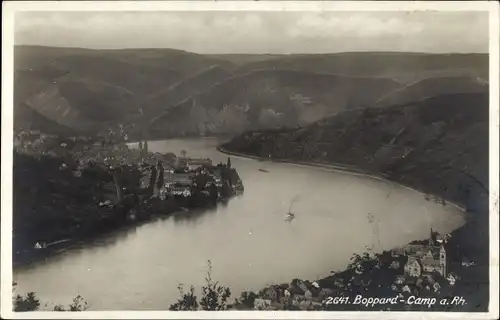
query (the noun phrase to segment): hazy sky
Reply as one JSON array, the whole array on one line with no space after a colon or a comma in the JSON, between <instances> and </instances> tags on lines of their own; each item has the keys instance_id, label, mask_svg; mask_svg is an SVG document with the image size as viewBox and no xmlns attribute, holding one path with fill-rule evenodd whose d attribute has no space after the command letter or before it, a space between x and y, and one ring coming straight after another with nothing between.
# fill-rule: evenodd
<instances>
[{"instance_id":1,"label":"hazy sky","mask_svg":"<svg viewBox=\"0 0 500 320\"><path fill-rule=\"evenodd\" d=\"M429 52L488 52L488 14L476 12L332 12L325 13L310 12L198 12L31 12L17 13L15 20L15 44L31 44L53 46L97 48L173 48L200 53L320 53L354 51L406 51Z\"/></svg>"}]
</instances>

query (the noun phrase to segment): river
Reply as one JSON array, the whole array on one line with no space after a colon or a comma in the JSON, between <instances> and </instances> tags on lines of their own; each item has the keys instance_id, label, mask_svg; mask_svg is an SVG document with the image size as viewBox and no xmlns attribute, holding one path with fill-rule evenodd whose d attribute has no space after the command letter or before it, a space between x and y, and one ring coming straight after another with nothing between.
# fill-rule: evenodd
<instances>
[{"instance_id":1,"label":"river","mask_svg":"<svg viewBox=\"0 0 500 320\"><path fill-rule=\"evenodd\" d=\"M450 232L464 224L465 218L460 210L450 205L445 206L427 200L420 193L382 180L325 169L281 163L264 162L231 156L232 165L238 172L245 187L245 193L214 209L163 218L135 227L118 231L28 267L14 271L14 278L19 284L16 292L35 291L41 300L49 305L70 303L72 298L79 294L89 302L90 310L164 310L179 297L177 287L179 283L196 286L199 294L207 268L207 260L212 260L213 278L230 287L233 293L231 300L245 290L257 290L269 284L288 282L294 278L314 280L329 275L331 271L345 268L352 254L364 252L367 245L377 251L403 245L412 240L427 238L431 228L440 232ZM149 150L155 152L173 152L178 154L183 150L191 157L209 157L216 163L227 160L228 156L216 150L219 141L214 138L182 139L149 142ZM291 223L283 219L291 204L296 217ZM368 213L372 213L377 222L368 223ZM269 172L260 172L259 167Z\"/></svg>"}]
</instances>

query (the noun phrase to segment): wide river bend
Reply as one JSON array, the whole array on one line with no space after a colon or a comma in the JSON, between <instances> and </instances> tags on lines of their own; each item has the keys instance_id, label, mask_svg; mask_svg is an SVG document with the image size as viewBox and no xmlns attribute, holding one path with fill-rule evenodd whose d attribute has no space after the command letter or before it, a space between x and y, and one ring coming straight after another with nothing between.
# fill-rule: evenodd
<instances>
[{"instance_id":1,"label":"wide river bend","mask_svg":"<svg viewBox=\"0 0 500 320\"><path fill-rule=\"evenodd\" d=\"M427 201L421 193L381 180L326 169L281 163L263 162L247 158L231 157L232 166L238 171L245 187L244 194L231 200L227 205L219 205L216 209L168 217L107 235L44 261L15 271L14 278L19 284L16 292L35 291L42 301L53 305L70 303L72 298L79 294L89 302L90 310L165 310L178 298L177 284L193 285L199 290L204 282L207 260L212 260L213 278L230 287L235 297L245 290L257 290L269 284L288 282L293 278L314 280L329 275L331 271L345 268L352 254L364 252L367 245L377 251L403 245L412 240L427 238L431 228L440 232L451 232L465 223L464 214L456 207ZM227 156L216 150L219 141L214 138L182 139L149 142L149 151L180 153L183 149L191 157L209 157L216 163L227 160ZM290 222L283 220L291 202L296 218ZM367 213L374 213L376 223L368 223ZM259 167L269 172L260 172Z\"/></svg>"}]
</instances>

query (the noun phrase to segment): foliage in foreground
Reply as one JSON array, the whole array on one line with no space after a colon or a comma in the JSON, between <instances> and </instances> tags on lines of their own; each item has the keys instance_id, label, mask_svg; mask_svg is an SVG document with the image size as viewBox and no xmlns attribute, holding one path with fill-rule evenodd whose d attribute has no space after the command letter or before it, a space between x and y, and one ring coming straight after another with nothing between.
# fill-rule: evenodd
<instances>
[{"instance_id":1,"label":"foliage in foreground","mask_svg":"<svg viewBox=\"0 0 500 320\"><path fill-rule=\"evenodd\" d=\"M40 300L35 296L37 295L33 292L29 292L26 296L22 296L18 294L13 298L13 307L14 311L19 312L30 311L34 311L38 310L40 305Z\"/></svg>"},{"instance_id":2,"label":"foliage in foreground","mask_svg":"<svg viewBox=\"0 0 500 320\"><path fill-rule=\"evenodd\" d=\"M199 301L195 293L195 289L192 285L188 292L185 292L182 284L178 286L179 291L181 295L177 302L170 306L169 310L174 311L193 311L197 310L214 311L218 311L227 310L228 308L227 302L231 295L231 291L230 288L220 285L218 281L213 281L211 276L212 270L212 265L210 259L208 262L208 269L206 279L205 277L206 283L202 288L202 295Z\"/></svg>"},{"instance_id":3,"label":"foliage in foreground","mask_svg":"<svg viewBox=\"0 0 500 320\"><path fill-rule=\"evenodd\" d=\"M13 310L16 312L37 311L40 307L40 300L36 296L36 292L28 292L25 297L17 293L13 298ZM66 307L60 305L56 305L52 311L84 311L88 309L88 303L84 300L82 296L78 295L78 296L74 298L72 303ZM14 288L18 283L13 283ZM47 306L47 304L44 305Z\"/></svg>"}]
</instances>

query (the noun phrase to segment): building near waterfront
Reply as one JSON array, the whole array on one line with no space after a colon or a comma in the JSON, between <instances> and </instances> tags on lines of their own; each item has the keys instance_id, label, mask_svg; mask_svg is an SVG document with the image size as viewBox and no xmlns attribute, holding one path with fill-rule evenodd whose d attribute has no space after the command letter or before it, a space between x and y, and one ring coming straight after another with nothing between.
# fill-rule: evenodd
<instances>
[{"instance_id":1,"label":"building near waterfront","mask_svg":"<svg viewBox=\"0 0 500 320\"><path fill-rule=\"evenodd\" d=\"M212 166L212 160L207 158L208 159L201 159L203 158L198 159L194 158L190 158L188 159L187 160L187 166L189 171L194 171L198 169L203 167L207 167L211 168Z\"/></svg>"},{"instance_id":2,"label":"building near waterfront","mask_svg":"<svg viewBox=\"0 0 500 320\"><path fill-rule=\"evenodd\" d=\"M166 194L172 196L182 196L187 197L191 195L191 189L189 186L183 185L173 185L166 189Z\"/></svg>"},{"instance_id":3,"label":"building near waterfront","mask_svg":"<svg viewBox=\"0 0 500 320\"><path fill-rule=\"evenodd\" d=\"M209 168L212 167L212 160L207 158L193 158L179 157L175 157L172 162L175 169L183 169L191 171L194 171L204 166Z\"/></svg>"},{"instance_id":4,"label":"building near waterfront","mask_svg":"<svg viewBox=\"0 0 500 320\"><path fill-rule=\"evenodd\" d=\"M293 306L302 310L306 310L321 309L323 300L328 296L333 295L334 291L330 289L322 288L315 282L303 281L299 279L293 279L290 284L272 285L260 291L258 295L259 300L257 300L254 304L255 309L264 310L271 310L282 309L286 305Z\"/></svg>"},{"instance_id":5,"label":"building near waterfront","mask_svg":"<svg viewBox=\"0 0 500 320\"><path fill-rule=\"evenodd\" d=\"M270 310L272 307L272 300L268 299L256 298L254 301L254 309L259 310Z\"/></svg>"},{"instance_id":6,"label":"building near waterfront","mask_svg":"<svg viewBox=\"0 0 500 320\"><path fill-rule=\"evenodd\" d=\"M264 298L269 299L273 301L279 301L284 294L282 289L281 289L279 285L275 285L271 286L262 290L261 295Z\"/></svg>"},{"instance_id":7,"label":"building near waterfront","mask_svg":"<svg viewBox=\"0 0 500 320\"><path fill-rule=\"evenodd\" d=\"M194 174L192 173L173 173L169 171L165 173L165 185L167 186L175 184L189 184L189 185L193 183Z\"/></svg>"},{"instance_id":8,"label":"building near waterfront","mask_svg":"<svg viewBox=\"0 0 500 320\"><path fill-rule=\"evenodd\" d=\"M405 275L409 276L410 277L418 277L421 275L422 271L422 267L418 259L409 256L408 261L405 265L404 269L405 271Z\"/></svg>"},{"instance_id":9,"label":"building near waterfront","mask_svg":"<svg viewBox=\"0 0 500 320\"><path fill-rule=\"evenodd\" d=\"M214 180L214 182L217 187L221 187L223 186L222 177L221 169L218 166L217 168L213 170L212 176Z\"/></svg>"},{"instance_id":10,"label":"building near waterfront","mask_svg":"<svg viewBox=\"0 0 500 320\"><path fill-rule=\"evenodd\" d=\"M405 275L412 277L418 277L423 274L439 273L441 276L446 277L449 263L448 264L447 243L446 238L441 237L431 229L431 236L427 244L411 244L404 247L404 253L408 258L408 259L404 267Z\"/></svg>"}]
</instances>

